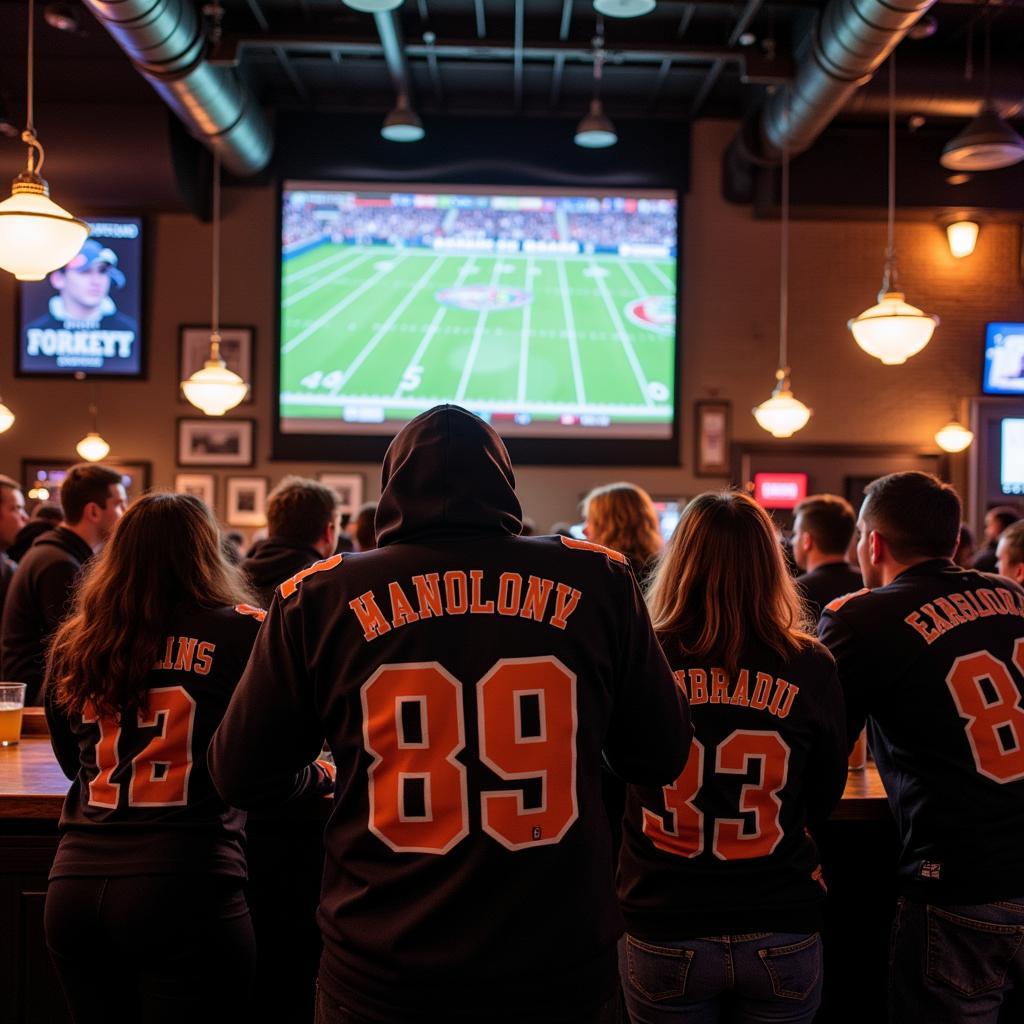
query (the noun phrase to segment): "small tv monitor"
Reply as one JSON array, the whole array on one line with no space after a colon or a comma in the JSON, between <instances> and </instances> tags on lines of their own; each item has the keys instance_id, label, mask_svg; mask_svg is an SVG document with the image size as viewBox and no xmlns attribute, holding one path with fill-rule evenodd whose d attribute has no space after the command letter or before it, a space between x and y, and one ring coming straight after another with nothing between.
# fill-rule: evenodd
<instances>
[{"instance_id":1,"label":"small tv monitor","mask_svg":"<svg viewBox=\"0 0 1024 1024\"><path fill-rule=\"evenodd\" d=\"M652 500L659 520L660 531L665 543L669 540L678 524L684 504L674 500Z\"/></svg>"},{"instance_id":2,"label":"small tv monitor","mask_svg":"<svg viewBox=\"0 0 1024 1024\"><path fill-rule=\"evenodd\" d=\"M20 310L15 372L21 376L75 376L133 378L144 376L144 365L141 335L143 252L143 230L140 218L110 217L89 220L90 233L78 254L65 266L51 272L43 281L20 284Z\"/></svg>"},{"instance_id":3,"label":"small tv monitor","mask_svg":"<svg viewBox=\"0 0 1024 1024\"><path fill-rule=\"evenodd\" d=\"M807 496L808 477L806 473L755 473L754 478L754 498L764 509L792 509Z\"/></svg>"},{"instance_id":4,"label":"small tv monitor","mask_svg":"<svg viewBox=\"0 0 1024 1024\"><path fill-rule=\"evenodd\" d=\"M987 324L983 381L983 393L991 395L1024 396L1024 323L995 322Z\"/></svg>"},{"instance_id":5,"label":"small tv monitor","mask_svg":"<svg viewBox=\"0 0 1024 1024\"><path fill-rule=\"evenodd\" d=\"M1024 495L1024 418L1006 418L1001 421L1000 468L1000 491L1006 495L1019 496Z\"/></svg>"}]
</instances>

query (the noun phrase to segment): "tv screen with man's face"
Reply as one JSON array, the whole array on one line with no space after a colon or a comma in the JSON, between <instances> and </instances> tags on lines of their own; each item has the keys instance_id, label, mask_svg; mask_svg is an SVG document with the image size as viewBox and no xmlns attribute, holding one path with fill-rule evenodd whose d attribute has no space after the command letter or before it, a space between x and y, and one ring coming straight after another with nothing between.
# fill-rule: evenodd
<instances>
[{"instance_id":1,"label":"tv screen with man's face","mask_svg":"<svg viewBox=\"0 0 1024 1024\"><path fill-rule=\"evenodd\" d=\"M16 371L24 375L102 376L136 377L142 374L141 328L142 225L140 218L110 218L90 220L90 233L79 252L67 265L51 272L43 281L21 284L19 340Z\"/></svg>"}]
</instances>

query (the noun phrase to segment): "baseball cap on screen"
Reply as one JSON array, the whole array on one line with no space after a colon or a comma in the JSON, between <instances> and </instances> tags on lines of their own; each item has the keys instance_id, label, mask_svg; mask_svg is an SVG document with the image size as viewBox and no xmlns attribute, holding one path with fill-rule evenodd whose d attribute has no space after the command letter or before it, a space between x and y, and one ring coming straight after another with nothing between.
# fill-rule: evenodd
<instances>
[{"instance_id":1,"label":"baseball cap on screen","mask_svg":"<svg viewBox=\"0 0 1024 1024\"><path fill-rule=\"evenodd\" d=\"M117 267L118 259L116 253L94 238L89 238L75 257L65 266L70 269L84 270L100 263L108 265L110 278L113 284L120 289L125 283L125 276Z\"/></svg>"}]
</instances>

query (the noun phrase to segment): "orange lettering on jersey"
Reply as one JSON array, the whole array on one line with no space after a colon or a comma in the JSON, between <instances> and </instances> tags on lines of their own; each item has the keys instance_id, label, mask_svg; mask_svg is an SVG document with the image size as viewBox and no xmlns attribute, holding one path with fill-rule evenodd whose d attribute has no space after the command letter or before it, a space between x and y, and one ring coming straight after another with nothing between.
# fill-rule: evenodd
<instances>
[{"instance_id":1,"label":"orange lettering on jersey","mask_svg":"<svg viewBox=\"0 0 1024 1024\"><path fill-rule=\"evenodd\" d=\"M728 678L723 670L718 668L711 668L711 682L710 703L715 704L729 704L728 682Z\"/></svg>"},{"instance_id":2,"label":"orange lettering on jersey","mask_svg":"<svg viewBox=\"0 0 1024 1024\"><path fill-rule=\"evenodd\" d=\"M560 629L565 629L568 617L574 612L579 603L581 596L581 591L559 582L556 589L555 608L549 624Z\"/></svg>"},{"instance_id":3,"label":"orange lettering on jersey","mask_svg":"<svg viewBox=\"0 0 1024 1024\"><path fill-rule=\"evenodd\" d=\"M864 588L837 598L826 605L824 610L830 612L838 612L846 603L855 598L861 596L870 592L869 588Z\"/></svg>"},{"instance_id":4,"label":"orange lettering on jersey","mask_svg":"<svg viewBox=\"0 0 1024 1024\"><path fill-rule=\"evenodd\" d=\"M799 692L799 687L787 683L785 694L782 701L778 706L777 710L773 712L781 719L786 718L789 714L796 696Z\"/></svg>"},{"instance_id":5,"label":"orange lettering on jersey","mask_svg":"<svg viewBox=\"0 0 1024 1024\"><path fill-rule=\"evenodd\" d=\"M446 605L447 614L465 614L468 610L468 581L465 572L457 571L451 571L444 574Z\"/></svg>"},{"instance_id":6,"label":"orange lettering on jersey","mask_svg":"<svg viewBox=\"0 0 1024 1024\"><path fill-rule=\"evenodd\" d=\"M986 617L991 612L986 612L982 603L975 592L971 591L967 591L964 595L965 599L969 602L976 612L979 617Z\"/></svg>"},{"instance_id":7,"label":"orange lettering on jersey","mask_svg":"<svg viewBox=\"0 0 1024 1024\"><path fill-rule=\"evenodd\" d=\"M495 609L494 600L482 601L481 592L481 587L484 574L482 570L470 570L471 586L471 597L470 610L471 614L493 614Z\"/></svg>"},{"instance_id":8,"label":"orange lettering on jersey","mask_svg":"<svg viewBox=\"0 0 1024 1024\"><path fill-rule=\"evenodd\" d=\"M238 613L244 615L254 618L261 622L265 621L267 613L264 609L248 604L243 603L236 606L234 610Z\"/></svg>"},{"instance_id":9,"label":"orange lettering on jersey","mask_svg":"<svg viewBox=\"0 0 1024 1024\"><path fill-rule=\"evenodd\" d=\"M773 679L770 675L762 672L758 672L756 678L756 684L755 689L750 701L750 707L760 710L767 706L770 691L772 687Z\"/></svg>"},{"instance_id":10,"label":"orange lettering on jersey","mask_svg":"<svg viewBox=\"0 0 1024 1024\"><path fill-rule=\"evenodd\" d=\"M979 613L963 593L955 593L950 595L950 599L956 607L962 617L966 621L972 621L976 619Z\"/></svg>"},{"instance_id":11,"label":"orange lettering on jersey","mask_svg":"<svg viewBox=\"0 0 1024 1024\"><path fill-rule=\"evenodd\" d=\"M376 602L372 591L368 591L361 596L350 601L349 606L355 614L364 632L364 640L371 641L391 630L391 626L387 622Z\"/></svg>"},{"instance_id":12,"label":"orange lettering on jersey","mask_svg":"<svg viewBox=\"0 0 1024 1024\"><path fill-rule=\"evenodd\" d=\"M749 706L748 686L749 682L749 673L747 669L740 669L738 676L730 702L730 704L744 707Z\"/></svg>"},{"instance_id":13,"label":"orange lettering on jersey","mask_svg":"<svg viewBox=\"0 0 1024 1024\"><path fill-rule=\"evenodd\" d=\"M1017 613L1016 602L1013 595L1009 590L1002 588L998 588L996 592L999 597L1002 601L1004 613L1012 615Z\"/></svg>"},{"instance_id":14,"label":"orange lettering on jersey","mask_svg":"<svg viewBox=\"0 0 1024 1024\"><path fill-rule=\"evenodd\" d=\"M425 619L434 616L440 617L443 613L443 608L440 587L440 578L438 572L424 575L416 575L411 578L416 591L419 617Z\"/></svg>"},{"instance_id":15,"label":"orange lettering on jersey","mask_svg":"<svg viewBox=\"0 0 1024 1024\"><path fill-rule=\"evenodd\" d=\"M302 581L313 574L330 570L341 564L343 556L339 553L328 558L318 561L305 568L281 584L279 589L282 599L286 599L294 595Z\"/></svg>"},{"instance_id":16,"label":"orange lettering on jersey","mask_svg":"<svg viewBox=\"0 0 1024 1024\"><path fill-rule=\"evenodd\" d=\"M686 681L686 671L684 670L673 671L673 677L676 684L682 692L684 696L689 697Z\"/></svg>"},{"instance_id":17,"label":"orange lettering on jersey","mask_svg":"<svg viewBox=\"0 0 1024 1024\"><path fill-rule=\"evenodd\" d=\"M701 704L706 703L708 699L707 682L707 674L703 669L695 668L691 668L688 673L689 678L690 700L691 704Z\"/></svg>"},{"instance_id":18,"label":"orange lettering on jersey","mask_svg":"<svg viewBox=\"0 0 1024 1024\"><path fill-rule=\"evenodd\" d=\"M1003 610L999 607L998 601L994 592L986 587L977 591L978 598L985 609L980 614L984 617L988 617L999 613Z\"/></svg>"},{"instance_id":19,"label":"orange lettering on jersey","mask_svg":"<svg viewBox=\"0 0 1024 1024\"><path fill-rule=\"evenodd\" d=\"M929 616L940 633L944 633L950 630L952 626L945 618L940 611L938 611L932 603L928 602L921 607L920 611Z\"/></svg>"},{"instance_id":20,"label":"orange lettering on jersey","mask_svg":"<svg viewBox=\"0 0 1024 1024\"><path fill-rule=\"evenodd\" d=\"M501 573L499 580L497 606L499 614L510 616L519 614L522 586L522 577L518 574L509 572Z\"/></svg>"},{"instance_id":21,"label":"orange lettering on jersey","mask_svg":"<svg viewBox=\"0 0 1024 1024\"><path fill-rule=\"evenodd\" d=\"M921 617L919 613L915 611L906 616L904 621L918 632L929 645L941 636L941 632L930 627Z\"/></svg>"},{"instance_id":22,"label":"orange lettering on jersey","mask_svg":"<svg viewBox=\"0 0 1024 1024\"><path fill-rule=\"evenodd\" d=\"M212 656L215 650L215 643L204 641L199 643L196 652L195 664L194 671L200 675L208 675L212 667Z\"/></svg>"},{"instance_id":23,"label":"orange lettering on jersey","mask_svg":"<svg viewBox=\"0 0 1024 1024\"><path fill-rule=\"evenodd\" d=\"M527 590L520 614L525 618L531 618L538 622L543 621L548 601L551 593L554 588L553 580L539 578L532 575L528 579Z\"/></svg>"},{"instance_id":24,"label":"orange lettering on jersey","mask_svg":"<svg viewBox=\"0 0 1024 1024\"><path fill-rule=\"evenodd\" d=\"M953 626L964 624L964 620L950 601L943 597L940 597L935 599L935 604L943 613Z\"/></svg>"},{"instance_id":25,"label":"orange lettering on jersey","mask_svg":"<svg viewBox=\"0 0 1024 1024\"><path fill-rule=\"evenodd\" d=\"M595 552L603 554L615 561L625 564L627 561L626 557L621 553L605 546L588 541L562 536L561 539L563 545L570 548Z\"/></svg>"},{"instance_id":26,"label":"orange lettering on jersey","mask_svg":"<svg viewBox=\"0 0 1024 1024\"><path fill-rule=\"evenodd\" d=\"M392 626L397 628L419 620L419 615L416 613L401 587L398 583L393 581L388 584L389 594L392 610Z\"/></svg>"},{"instance_id":27,"label":"orange lettering on jersey","mask_svg":"<svg viewBox=\"0 0 1024 1024\"><path fill-rule=\"evenodd\" d=\"M169 636L167 639L163 659L155 665L157 670L172 670L173 664L175 637Z\"/></svg>"},{"instance_id":28,"label":"orange lettering on jersey","mask_svg":"<svg viewBox=\"0 0 1024 1024\"><path fill-rule=\"evenodd\" d=\"M174 671L191 671L192 667L197 640L192 638L184 637L180 637L178 641L177 655L175 660Z\"/></svg>"},{"instance_id":29,"label":"orange lettering on jersey","mask_svg":"<svg viewBox=\"0 0 1024 1024\"><path fill-rule=\"evenodd\" d=\"M775 689L768 707L769 713L773 715L778 715L779 711L780 703L789 686L787 682L780 678L775 679Z\"/></svg>"}]
</instances>

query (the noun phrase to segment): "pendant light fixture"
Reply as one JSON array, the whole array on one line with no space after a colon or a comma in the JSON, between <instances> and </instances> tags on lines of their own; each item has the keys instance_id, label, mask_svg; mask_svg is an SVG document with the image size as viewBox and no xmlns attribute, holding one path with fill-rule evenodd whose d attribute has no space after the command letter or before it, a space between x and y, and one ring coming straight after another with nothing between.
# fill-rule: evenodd
<instances>
[{"instance_id":1,"label":"pendant light fixture","mask_svg":"<svg viewBox=\"0 0 1024 1024\"><path fill-rule=\"evenodd\" d=\"M789 165L788 142L784 141L782 151L780 297L779 358L775 387L770 398L751 410L759 426L777 438L788 438L804 427L812 414L812 410L794 396L791 389L788 361L788 294L790 169ZM789 109L787 100L785 116L787 121Z\"/></svg>"},{"instance_id":2,"label":"pendant light fixture","mask_svg":"<svg viewBox=\"0 0 1024 1024\"><path fill-rule=\"evenodd\" d=\"M964 451L971 445L974 439L974 433L960 422L955 398L951 403L952 418L934 435L935 443L944 451L952 454Z\"/></svg>"},{"instance_id":3,"label":"pendant light fixture","mask_svg":"<svg viewBox=\"0 0 1024 1024\"><path fill-rule=\"evenodd\" d=\"M575 143L581 147L591 149L611 147L617 143L617 134L613 123L604 112L600 95L603 67L606 57L604 48L603 19L599 17L597 31L592 41L593 57L594 89L588 112L581 120L577 126L574 138Z\"/></svg>"},{"instance_id":4,"label":"pendant light fixture","mask_svg":"<svg viewBox=\"0 0 1024 1024\"><path fill-rule=\"evenodd\" d=\"M0 399L0 433L4 433L12 426L15 421L15 417L12 411Z\"/></svg>"},{"instance_id":5,"label":"pendant light fixture","mask_svg":"<svg viewBox=\"0 0 1024 1024\"><path fill-rule=\"evenodd\" d=\"M416 142L424 138L425 134L421 119L412 108L407 93L401 92L398 97L396 105L389 113L382 124L381 135L384 139L394 142Z\"/></svg>"},{"instance_id":6,"label":"pendant light fixture","mask_svg":"<svg viewBox=\"0 0 1024 1024\"><path fill-rule=\"evenodd\" d=\"M39 175L44 161L44 150L36 135L34 123L34 0L29 0L28 9L27 91L26 126L20 137L28 148L26 169L14 178L10 196L0 203L0 267L14 274L20 281L41 281L50 272L63 266L76 256L88 236L89 226L49 199L48 183Z\"/></svg>"},{"instance_id":7,"label":"pendant light fixture","mask_svg":"<svg viewBox=\"0 0 1024 1024\"><path fill-rule=\"evenodd\" d=\"M110 450L110 444L99 434L97 425L98 409L98 385L94 383L89 409L92 429L76 444L76 451L83 460L90 462L99 462L107 456Z\"/></svg>"},{"instance_id":8,"label":"pendant light fixture","mask_svg":"<svg viewBox=\"0 0 1024 1024\"><path fill-rule=\"evenodd\" d=\"M906 302L904 293L899 290L897 261L894 240L895 205L895 53L889 59L888 168L888 237L883 281L877 304L847 322L857 344L866 352L888 365L901 364L926 346L939 322L939 317L927 314Z\"/></svg>"},{"instance_id":9,"label":"pendant light fixture","mask_svg":"<svg viewBox=\"0 0 1024 1024\"><path fill-rule=\"evenodd\" d=\"M239 375L228 369L220 353L220 247L221 225L221 173L220 154L215 150L213 157L213 204L212 217L213 239L211 323L211 341L210 356L202 369L197 371L181 384L182 391L188 401L209 416L219 416L238 405L246 396L249 386Z\"/></svg>"}]
</instances>

